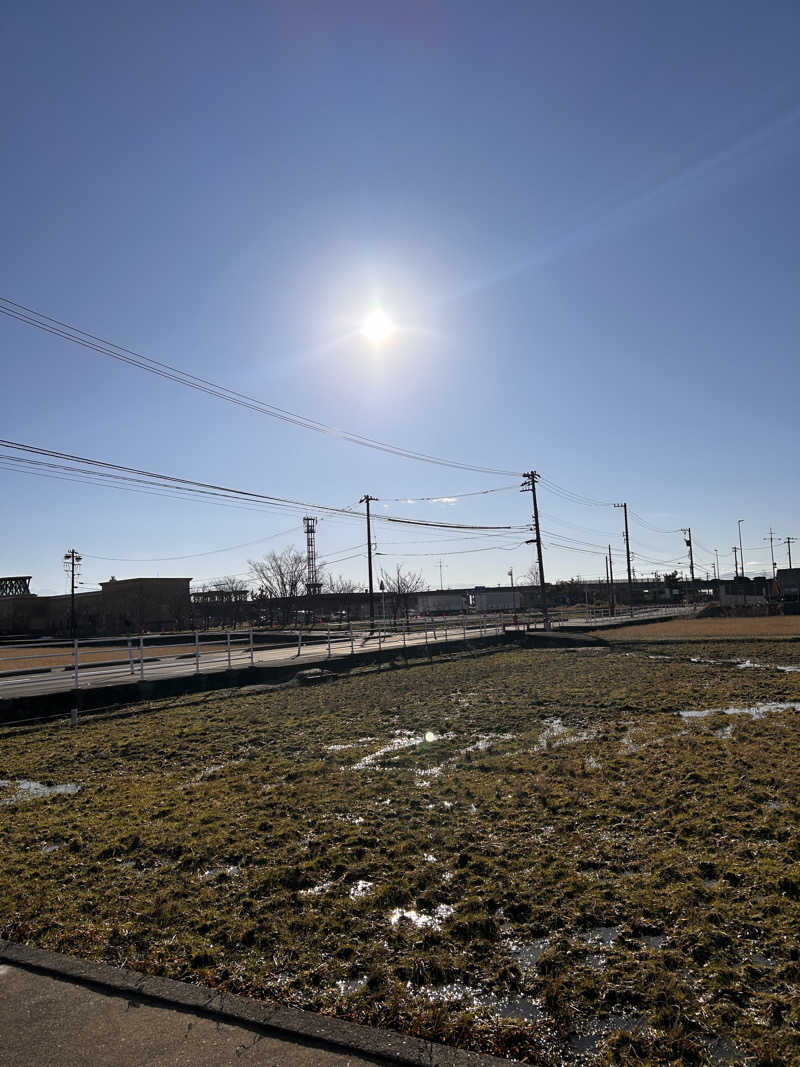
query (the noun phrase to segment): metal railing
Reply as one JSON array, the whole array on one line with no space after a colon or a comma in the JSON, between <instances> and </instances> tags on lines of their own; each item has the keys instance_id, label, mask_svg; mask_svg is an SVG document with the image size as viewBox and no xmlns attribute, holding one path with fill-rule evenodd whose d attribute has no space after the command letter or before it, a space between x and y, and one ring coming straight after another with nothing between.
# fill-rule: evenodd
<instances>
[{"instance_id":1,"label":"metal railing","mask_svg":"<svg viewBox=\"0 0 800 1067\"><path fill-rule=\"evenodd\" d=\"M13 696L15 691L44 692L221 671L231 671L256 666L280 665L303 659L314 661L351 656L368 650L461 642L505 632L542 630L545 624L539 612L427 616L411 619L378 619L373 629L362 623L308 630L284 631L283 640L255 629L177 634L144 634L120 638L86 638L57 642L30 641L0 646L0 696ZM592 609L579 615L551 609L550 624L555 629L571 625L601 626L610 619L607 609ZM660 618L690 613L693 608L653 607L635 607L633 618ZM620 624L630 619L629 609L619 609L615 618Z\"/></svg>"}]
</instances>

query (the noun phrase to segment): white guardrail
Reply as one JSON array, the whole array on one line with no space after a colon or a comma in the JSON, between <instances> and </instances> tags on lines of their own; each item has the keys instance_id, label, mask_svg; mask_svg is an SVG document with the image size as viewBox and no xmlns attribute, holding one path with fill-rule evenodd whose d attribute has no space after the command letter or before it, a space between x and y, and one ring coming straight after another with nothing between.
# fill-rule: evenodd
<instances>
[{"instance_id":1,"label":"white guardrail","mask_svg":"<svg viewBox=\"0 0 800 1067\"><path fill-rule=\"evenodd\" d=\"M247 666L281 664L303 658L314 661L351 655L374 648L397 647L463 640L517 630L521 631L542 630L544 625L541 613L425 617L409 621L377 620L372 630L363 624L291 631L291 640L276 641L263 631L251 629L174 634L142 634L125 638L82 638L71 641L37 641L0 645L0 693L23 687L44 691L135 680L239 669ZM587 625L599 627L609 620L609 610L591 608L579 615L551 609L549 617L552 628ZM680 615L693 612L694 608L651 607L618 610L616 621Z\"/></svg>"}]
</instances>

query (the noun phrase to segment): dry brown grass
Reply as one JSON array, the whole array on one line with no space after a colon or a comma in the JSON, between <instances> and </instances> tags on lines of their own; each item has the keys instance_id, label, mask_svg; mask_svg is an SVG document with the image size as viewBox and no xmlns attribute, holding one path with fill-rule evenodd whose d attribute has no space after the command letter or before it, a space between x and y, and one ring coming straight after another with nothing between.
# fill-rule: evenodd
<instances>
[{"instance_id":1,"label":"dry brown grass","mask_svg":"<svg viewBox=\"0 0 800 1067\"><path fill-rule=\"evenodd\" d=\"M800 615L786 616L685 619L677 619L644 625L627 626L596 631L599 635L609 640L676 640L697 638L702 639L737 639L753 637L775 638L788 637L800 637Z\"/></svg>"},{"instance_id":2,"label":"dry brown grass","mask_svg":"<svg viewBox=\"0 0 800 1067\"><path fill-rule=\"evenodd\" d=\"M22 670L35 668L72 667L74 662L72 650L50 651L44 648L29 647L21 650L16 656L13 649L0 649L0 671ZM79 665L95 663L128 663L129 657L127 646L95 646L89 648L79 648ZM194 644L183 643L172 645L153 645L148 647L146 643L143 650L144 660L161 658L183 654L194 653ZM225 643L203 643L201 645L201 654L225 649ZM138 662L139 654L138 639L134 639L132 648L134 661Z\"/></svg>"}]
</instances>

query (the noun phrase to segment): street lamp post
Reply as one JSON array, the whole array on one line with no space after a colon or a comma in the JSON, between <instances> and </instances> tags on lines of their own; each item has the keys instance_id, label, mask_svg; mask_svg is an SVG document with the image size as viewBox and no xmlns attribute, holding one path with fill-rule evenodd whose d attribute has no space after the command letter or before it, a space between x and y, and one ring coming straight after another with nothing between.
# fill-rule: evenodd
<instances>
[{"instance_id":1,"label":"street lamp post","mask_svg":"<svg viewBox=\"0 0 800 1067\"><path fill-rule=\"evenodd\" d=\"M739 562L739 566L741 577L745 577L744 564L744 558L742 544L742 536L741 527L744 520L742 519L737 520L739 539L739 549L740 555Z\"/></svg>"}]
</instances>

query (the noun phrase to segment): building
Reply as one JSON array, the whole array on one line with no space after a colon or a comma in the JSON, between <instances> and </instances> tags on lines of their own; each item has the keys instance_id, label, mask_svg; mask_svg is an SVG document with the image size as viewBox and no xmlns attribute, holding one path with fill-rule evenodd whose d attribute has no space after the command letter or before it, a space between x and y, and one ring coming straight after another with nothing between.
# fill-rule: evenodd
<instances>
[{"instance_id":1,"label":"building","mask_svg":"<svg viewBox=\"0 0 800 1067\"><path fill-rule=\"evenodd\" d=\"M785 605L790 604L800 605L800 568L777 569L775 580L781 597Z\"/></svg>"},{"instance_id":2,"label":"building","mask_svg":"<svg viewBox=\"0 0 800 1067\"><path fill-rule=\"evenodd\" d=\"M182 629L190 625L191 607L189 589L191 578L138 578L119 580L113 579L102 583L100 590L75 593L76 632L82 636L147 632ZM65 636L71 632L72 599L71 595L37 596L29 592L8 596L0 596L0 634ZM7 587L2 584L6 579L0 579L0 590Z\"/></svg>"}]
</instances>

